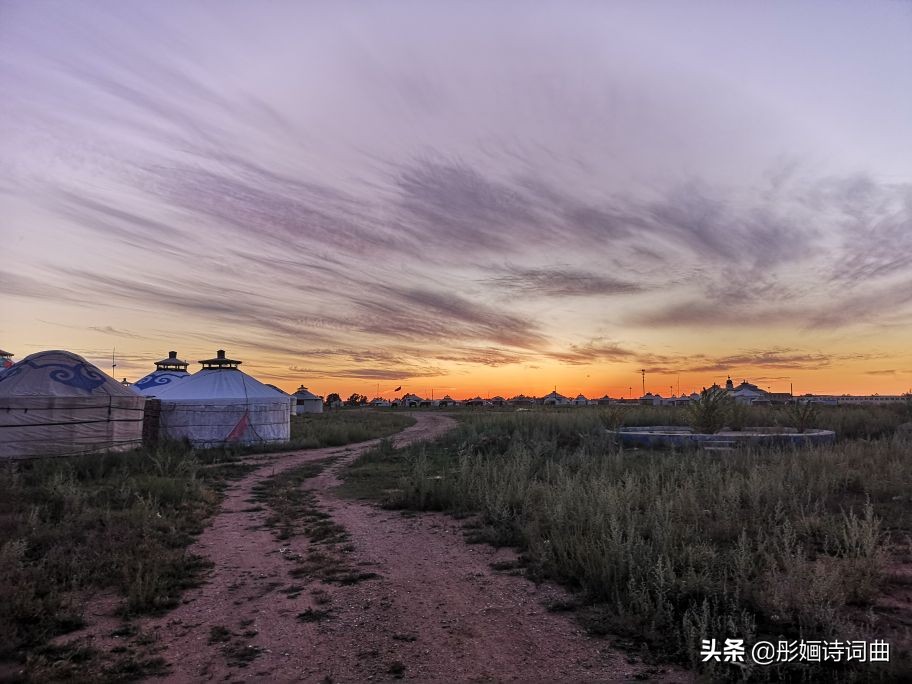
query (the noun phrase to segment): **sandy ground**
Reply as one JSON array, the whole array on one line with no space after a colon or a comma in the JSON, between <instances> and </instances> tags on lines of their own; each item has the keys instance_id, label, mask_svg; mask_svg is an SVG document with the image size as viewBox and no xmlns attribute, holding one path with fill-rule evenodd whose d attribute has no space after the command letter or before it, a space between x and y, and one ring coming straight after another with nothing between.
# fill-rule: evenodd
<instances>
[{"instance_id":1,"label":"sandy ground","mask_svg":"<svg viewBox=\"0 0 912 684\"><path fill-rule=\"evenodd\" d=\"M459 522L437 513L411 516L336 497L330 489L337 484L337 470L377 443L372 441L346 447L292 452L258 469L230 486L220 511L192 548L215 563L202 587L187 592L182 605L165 616L138 622L143 631L155 635L172 670L166 681L270 681L347 682L408 680L434 682L583 682L658 678L668 681L689 681L687 673L666 670L658 673L610 646L610 641L586 636L569 614L549 613L543 604L565 596L560 588L492 570L489 563L514 557L509 551L464 543ZM315 492L321 507L349 532L348 563L379 576L350 586L329 585L316 580L297 580L289 576L289 556L307 554L310 544L302 535L281 542L264 524L268 512L251 505L252 488L265 478L307 462L334 456L340 458L331 468L303 485ZM452 426L452 418L419 412L416 424L395 436L397 445L433 438ZM212 627L223 627L231 633L232 654L226 654L226 643L209 643ZM296 616L309 608L329 609L327 619L302 623ZM107 638L96 628L96 647L105 647ZM324 604L316 605L313 591L324 592ZM246 666L239 666L238 654L251 656ZM302 584L300 594L281 591ZM98 610L100 627L108 622Z\"/></svg>"}]
</instances>

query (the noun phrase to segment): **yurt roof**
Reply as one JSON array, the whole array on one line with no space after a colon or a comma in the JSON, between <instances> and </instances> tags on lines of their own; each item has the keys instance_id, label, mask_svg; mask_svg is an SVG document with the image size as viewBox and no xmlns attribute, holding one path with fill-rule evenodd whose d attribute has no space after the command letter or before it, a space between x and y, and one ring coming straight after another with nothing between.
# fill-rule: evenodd
<instances>
[{"instance_id":1,"label":"yurt roof","mask_svg":"<svg viewBox=\"0 0 912 684\"><path fill-rule=\"evenodd\" d=\"M178 382L173 383L157 392L156 396L163 401L197 401L204 400L210 403L221 400L236 400L289 399L288 395L274 389L237 369L214 369L210 368L201 370Z\"/></svg>"},{"instance_id":2,"label":"yurt roof","mask_svg":"<svg viewBox=\"0 0 912 684\"><path fill-rule=\"evenodd\" d=\"M12 353L4 351L5 350L0 349L0 357L12 357L13 355Z\"/></svg>"},{"instance_id":3,"label":"yurt roof","mask_svg":"<svg viewBox=\"0 0 912 684\"><path fill-rule=\"evenodd\" d=\"M192 376L184 371L158 369L136 381L133 385L134 389L144 396L157 395L176 382L181 382Z\"/></svg>"},{"instance_id":4,"label":"yurt roof","mask_svg":"<svg viewBox=\"0 0 912 684\"><path fill-rule=\"evenodd\" d=\"M320 400L320 397L311 392L305 387L302 384L294 394L295 397L299 399L305 399Z\"/></svg>"},{"instance_id":5,"label":"yurt roof","mask_svg":"<svg viewBox=\"0 0 912 684\"><path fill-rule=\"evenodd\" d=\"M65 397L120 396L136 397L137 393L131 388L123 385L80 356L63 350L50 350L34 353L24 358L0 375L0 396L48 396Z\"/></svg>"}]
</instances>

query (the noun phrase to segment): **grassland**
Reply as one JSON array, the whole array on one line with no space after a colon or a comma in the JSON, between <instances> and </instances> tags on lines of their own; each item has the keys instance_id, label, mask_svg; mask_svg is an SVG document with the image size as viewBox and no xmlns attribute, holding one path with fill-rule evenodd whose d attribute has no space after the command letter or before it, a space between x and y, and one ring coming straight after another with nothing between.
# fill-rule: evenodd
<instances>
[{"instance_id":1,"label":"grassland","mask_svg":"<svg viewBox=\"0 0 912 684\"><path fill-rule=\"evenodd\" d=\"M166 666L140 633L129 635L143 653L128 649L113 658L84 649L64 649L51 644L53 637L83 627L85 598L93 592L113 593L121 599L120 614L126 622L136 615L164 612L177 604L184 590L199 583L208 562L187 549L218 507L225 484L257 467L246 462L252 449L195 451L185 444L172 443L130 452L0 464L0 679L9 679L24 668L27 677L40 680L70 677L121 681L159 672ZM293 418L293 442L282 449L332 446L390 435L414 421L405 415L352 411Z\"/></svg>"},{"instance_id":2,"label":"grassland","mask_svg":"<svg viewBox=\"0 0 912 684\"><path fill-rule=\"evenodd\" d=\"M305 414L292 417L291 430L292 445L296 448L312 448L336 446L389 436L413 424L415 419L406 414L366 409L346 409L319 414Z\"/></svg>"},{"instance_id":3,"label":"grassland","mask_svg":"<svg viewBox=\"0 0 912 684\"><path fill-rule=\"evenodd\" d=\"M378 499L393 507L475 514L468 533L471 540L520 547L529 576L557 580L576 590L579 617L592 632L620 636L646 655L685 663L714 679L825 677L866 680L872 675L900 678L910 673L908 657L895 652L892 666L875 670L813 669L798 665L764 669L702 664L697 656L702 638L743 637L749 644L760 638L868 639L902 632L893 615L874 609L876 600L887 590L890 566L908 556L912 521L912 447L893 435L896 426L910 418L900 408L825 408L817 417L817 427L835 428L843 438L837 445L818 450L740 451L724 455L620 450L605 432L605 426L684 423L683 411L637 407L628 411L581 409L511 413L465 413L458 429L437 442L396 451L388 443L367 454L346 470L343 494ZM750 411L747 425L776 425L787 418L771 409Z\"/></svg>"}]
</instances>

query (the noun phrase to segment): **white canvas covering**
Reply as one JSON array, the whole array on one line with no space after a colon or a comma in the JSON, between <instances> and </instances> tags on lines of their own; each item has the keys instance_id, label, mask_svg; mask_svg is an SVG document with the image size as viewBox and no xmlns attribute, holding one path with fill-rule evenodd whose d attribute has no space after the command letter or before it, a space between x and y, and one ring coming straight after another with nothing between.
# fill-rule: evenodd
<instances>
[{"instance_id":1,"label":"white canvas covering","mask_svg":"<svg viewBox=\"0 0 912 684\"><path fill-rule=\"evenodd\" d=\"M145 399L128 387L124 386L78 355L65 351L56 350L35 353L23 359L0 376L0 458L12 458L71 455L98 451L126 449L141 445Z\"/></svg>"},{"instance_id":2,"label":"white canvas covering","mask_svg":"<svg viewBox=\"0 0 912 684\"><path fill-rule=\"evenodd\" d=\"M236 368L203 369L158 392L156 396L161 402L159 437L166 439L188 439L196 446L209 447L227 444L275 443L289 441L291 397L271 388Z\"/></svg>"}]
</instances>

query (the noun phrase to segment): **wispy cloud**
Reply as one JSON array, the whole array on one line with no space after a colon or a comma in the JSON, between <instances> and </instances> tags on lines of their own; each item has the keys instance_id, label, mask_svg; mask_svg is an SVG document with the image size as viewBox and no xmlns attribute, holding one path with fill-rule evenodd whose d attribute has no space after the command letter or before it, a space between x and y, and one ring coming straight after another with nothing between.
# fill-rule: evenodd
<instances>
[{"instance_id":1,"label":"wispy cloud","mask_svg":"<svg viewBox=\"0 0 912 684\"><path fill-rule=\"evenodd\" d=\"M142 339L145 337L129 331L116 329L111 326L89 326L89 330L117 337L137 339Z\"/></svg>"},{"instance_id":2,"label":"wispy cloud","mask_svg":"<svg viewBox=\"0 0 912 684\"><path fill-rule=\"evenodd\" d=\"M819 22L778 9L797 29L795 42L734 41L723 67L704 47L752 22L691 11L675 28L643 10L584 3L537 8L519 21L512 8L483 6L465 11L392 3L380 22L374 10L348 11L299 5L226 11L218 23L199 7L120 5L109 10L22 4L0 28L0 155L9 160L0 171L5 260L0 285L21 329L73 312L106 312L86 320L89 331L137 343L161 340L163 319L181 340L237 346L268 369L290 368L320 377L395 379L497 369L595 365L699 374L746 368L774 377L794 371L830 370L880 353L853 341L857 355L805 349L808 332L825 341L881 331L894 356L876 363L903 369L899 340L912 322L912 190L905 141L912 100L895 89L909 48L884 40L835 68L842 42L824 45ZM877 88L864 89L842 73L882 74L888 109ZM671 57L660 47L686 36L695 36L692 49ZM804 59L813 89L786 65ZM878 15L878 32L891 35L896 23ZM253 41L265 47L248 55L234 47ZM871 62L884 45L893 59ZM547 50L535 26L548 26Z\"/></svg>"},{"instance_id":3,"label":"wispy cloud","mask_svg":"<svg viewBox=\"0 0 912 684\"><path fill-rule=\"evenodd\" d=\"M583 271L566 266L562 268L532 269L510 269L504 274L489 278L484 281L492 286L506 288L524 296L543 297L569 297L608 296L641 292L647 287L643 284L588 271Z\"/></svg>"}]
</instances>

